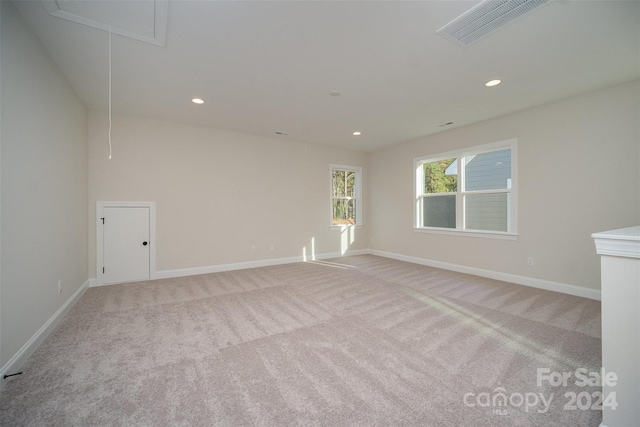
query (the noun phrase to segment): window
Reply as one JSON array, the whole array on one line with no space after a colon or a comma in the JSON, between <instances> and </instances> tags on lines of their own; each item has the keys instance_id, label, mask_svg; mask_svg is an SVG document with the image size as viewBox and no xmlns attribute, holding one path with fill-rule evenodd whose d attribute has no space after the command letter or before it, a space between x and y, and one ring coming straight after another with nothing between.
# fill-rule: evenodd
<instances>
[{"instance_id":1,"label":"window","mask_svg":"<svg viewBox=\"0 0 640 427\"><path fill-rule=\"evenodd\" d=\"M415 159L416 205L416 229L458 233L463 232L485 235L516 235L516 200L515 171L516 139L428 157Z\"/></svg>"},{"instance_id":2,"label":"window","mask_svg":"<svg viewBox=\"0 0 640 427\"><path fill-rule=\"evenodd\" d=\"M336 165L331 165L331 226L340 226L361 225L361 168L357 167Z\"/></svg>"}]
</instances>

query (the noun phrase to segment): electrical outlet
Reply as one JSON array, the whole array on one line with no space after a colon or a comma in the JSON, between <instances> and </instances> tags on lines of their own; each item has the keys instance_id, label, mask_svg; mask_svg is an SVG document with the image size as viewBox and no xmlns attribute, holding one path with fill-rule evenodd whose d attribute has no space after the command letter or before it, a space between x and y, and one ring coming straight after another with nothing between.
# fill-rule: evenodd
<instances>
[{"instance_id":1,"label":"electrical outlet","mask_svg":"<svg viewBox=\"0 0 640 427\"><path fill-rule=\"evenodd\" d=\"M271 244L269 249L270 251L274 251L275 249L275 245L273 244Z\"/></svg>"},{"instance_id":2,"label":"electrical outlet","mask_svg":"<svg viewBox=\"0 0 640 427\"><path fill-rule=\"evenodd\" d=\"M255 245L253 246L251 246L251 252L254 253L255 253L257 249Z\"/></svg>"},{"instance_id":3,"label":"electrical outlet","mask_svg":"<svg viewBox=\"0 0 640 427\"><path fill-rule=\"evenodd\" d=\"M534 258L532 257L528 257L527 260L527 265L531 267L533 267L535 265Z\"/></svg>"},{"instance_id":4,"label":"electrical outlet","mask_svg":"<svg viewBox=\"0 0 640 427\"><path fill-rule=\"evenodd\" d=\"M59 280L58 283L58 293L60 294L62 292L62 288L63 284L62 285L62 280Z\"/></svg>"}]
</instances>

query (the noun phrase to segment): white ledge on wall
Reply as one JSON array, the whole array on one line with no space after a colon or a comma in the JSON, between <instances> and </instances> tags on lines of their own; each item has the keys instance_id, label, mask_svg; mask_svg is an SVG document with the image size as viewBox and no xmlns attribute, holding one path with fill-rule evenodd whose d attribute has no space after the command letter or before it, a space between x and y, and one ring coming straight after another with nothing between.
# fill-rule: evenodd
<instances>
[{"instance_id":1,"label":"white ledge on wall","mask_svg":"<svg viewBox=\"0 0 640 427\"><path fill-rule=\"evenodd\" d=\"M602 255L635 258L640 258L640 226L626 228L596 233L591 236L594 238L597 254Z\"/></svg>"},{"instance_id":2,"label":"white ledge on wall","mask_svg":"<svg viewBox=\"0 0 640 427\"><path fill-rule=\"evenodd\" d=\"M593 234L597 253L601 255L602 323L602 366L606 366L607 371L616 373L618 380L612 384L602 384L603 397L616 394L616 407L603 406L601 426L637 426L640 418L640 408L638 404L638 393L640 386L640 312L640 226L636 226Z\"/></svg>"},{"instance_id":3,"label":"white ledge on wall","mask_svg":"<svg viewBox=\"0 0 640 427\"><path fill-rule=\"evenodd\" d=\"M513 233L501 232L479 231L474 231L454 229L433 228L425 227L414 227L414 232L450 235L462 237L490 238L494 239L511 240L517 240L519 234Z\"/></svg>"},{"instance_id":4,"label":"white ledge on wall","mask_svg":"<svg viewBox=\"0 0 640 427\"><path fill-rule=\"evenodd\" d=\"M363 225L359 224L357 225L330 225L329 228L333 230L340 230L342 231L348 229L359 229L363 228Z\"/></svg>"}]
</instances>

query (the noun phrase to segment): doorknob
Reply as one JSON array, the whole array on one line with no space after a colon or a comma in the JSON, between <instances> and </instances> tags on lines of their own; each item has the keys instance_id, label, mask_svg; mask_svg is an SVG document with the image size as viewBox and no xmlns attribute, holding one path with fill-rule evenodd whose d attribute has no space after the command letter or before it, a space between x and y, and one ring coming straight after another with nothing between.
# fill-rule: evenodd
<instances>
[{"instance_id":1,"label":"doorknob","mask_svg":"<svg viewBox=\"0 0 640 427\"><path fill-rule=\"evenodd\" d=\"M144 247L145 246L149 243L145 241L146 242L143 242Z\"/></svg>"}]
</instances>

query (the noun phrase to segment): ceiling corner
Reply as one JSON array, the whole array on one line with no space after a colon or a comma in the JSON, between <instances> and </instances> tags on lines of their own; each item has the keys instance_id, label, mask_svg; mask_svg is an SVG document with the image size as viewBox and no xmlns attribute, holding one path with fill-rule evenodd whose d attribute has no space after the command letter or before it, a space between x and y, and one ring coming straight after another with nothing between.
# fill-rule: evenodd
<instances>
[{"instance_id":1,"label":"ceiling corner","mask_svg":"<svg viewBox=\"0 0 640 427\"><path fill-rule=\"evenodd\" d=\"M168 15L168 0L142 0L135 2L117 2L118 8L106 9L100 6L108 2L99 1L41 0L42 4L50 15L94 28L155 45L165 47Z\"/></svg>"}]
</instances>

